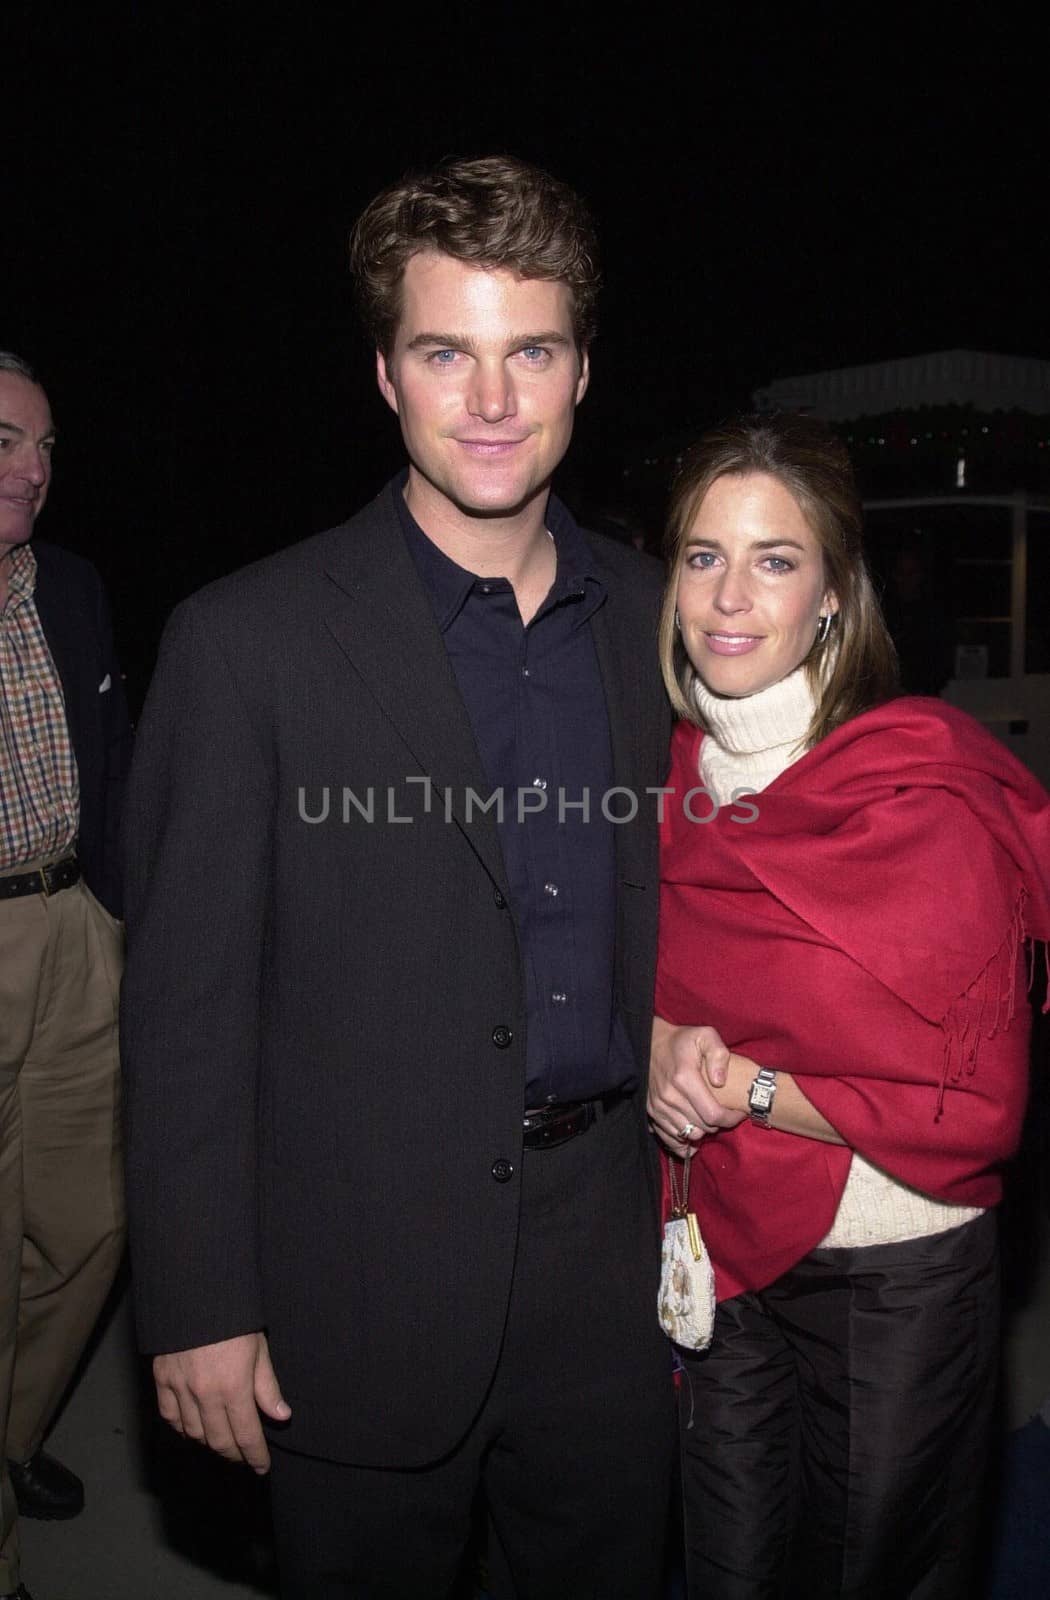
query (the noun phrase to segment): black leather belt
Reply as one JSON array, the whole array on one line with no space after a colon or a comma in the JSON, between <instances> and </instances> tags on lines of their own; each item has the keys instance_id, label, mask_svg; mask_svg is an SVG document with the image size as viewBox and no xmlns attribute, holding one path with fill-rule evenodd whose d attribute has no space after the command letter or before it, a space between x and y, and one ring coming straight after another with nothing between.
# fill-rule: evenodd
<instances>
[{"instance_id":1,"label":"black leather belt","mask_svg":"<svg viewBox=\"0 0 1050 1600\"><path fill-rule=\"evenodd\" d=\"M76 856L71 855L57 862L29 872L0 877L0 901L32 894L50 895L72 886L81 878L81 868Z\"/></svg>"},{"instance_id":2,"label":"black leather belt","mask_svg":"<svg viewBox=\"0 0 1050 1600\"><path fill-rule=\"evenodd\" d=\"M599 1106L606 1109L622 1097L618 1092L591 1100L565 1103L526 1112L524 1119L523 1145L525 1149L550 1149L586 1132L596 1120Z\"/></svg>"}]
</instances>

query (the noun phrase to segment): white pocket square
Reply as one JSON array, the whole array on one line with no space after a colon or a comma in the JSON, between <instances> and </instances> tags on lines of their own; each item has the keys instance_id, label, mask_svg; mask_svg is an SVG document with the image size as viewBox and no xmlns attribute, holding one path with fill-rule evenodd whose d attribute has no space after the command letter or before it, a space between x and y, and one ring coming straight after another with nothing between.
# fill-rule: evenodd
<instances>
[{"instance_id":1,"label":"white pocket square","mask_svg":"<svg viewBox=\"0 0 1050 1600\"><path fill-rule=\"evenodd\" d=\"M101 694L110 690L112 686L111 676L108 672L99 686L98 691Z\"/></svg>"}]
</instances>

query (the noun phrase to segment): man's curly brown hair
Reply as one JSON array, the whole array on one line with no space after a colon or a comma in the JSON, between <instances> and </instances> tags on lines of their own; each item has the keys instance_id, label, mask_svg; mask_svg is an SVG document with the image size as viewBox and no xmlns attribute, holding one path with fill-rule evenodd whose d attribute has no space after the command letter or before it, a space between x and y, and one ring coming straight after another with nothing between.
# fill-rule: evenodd
<instances>
[{"instance_id":1,"label":"man's curly brown hair","mask_svg":"<svg viewBox=\"0 0 1050 1600\"><path fill-rule=\"evenodd\" d=\"M368 336L386 357L392 352L400 319L403 274L409 258L422 251L434 250L487 270L506 269L523 278L566 282L571 292L574 336L581 353L589 345L596 331L595 309L600 280L596 237L590 213L575 191L539 168L510 157L494 156L479 159L446 161L427 173L407 176L375 198L358 219L351 237L350 256L360 314Z\"/></svg>"}]
</instances>

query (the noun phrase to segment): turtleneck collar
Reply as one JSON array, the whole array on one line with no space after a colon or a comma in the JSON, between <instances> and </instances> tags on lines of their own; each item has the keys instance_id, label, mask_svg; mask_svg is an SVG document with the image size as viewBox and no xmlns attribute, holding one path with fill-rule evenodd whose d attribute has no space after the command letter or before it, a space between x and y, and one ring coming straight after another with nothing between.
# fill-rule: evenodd
<instances>
[{"instance_id":1,"label":"turtleneck collar","mask_svg":"<svg viewBox=\"0 0 1050 1600\"><path fill-rule=\"evenodd\" d=\"M805 752L805 737L815 710L816 703L804 668L800 666L784 679L748 697L735 698L713 695L697 677L693 683L693 698L706 735L701 746L700 772L704 783L721 805L728 802L733 791L744 788L759 792Z\"/></svg>"}]
</instances>

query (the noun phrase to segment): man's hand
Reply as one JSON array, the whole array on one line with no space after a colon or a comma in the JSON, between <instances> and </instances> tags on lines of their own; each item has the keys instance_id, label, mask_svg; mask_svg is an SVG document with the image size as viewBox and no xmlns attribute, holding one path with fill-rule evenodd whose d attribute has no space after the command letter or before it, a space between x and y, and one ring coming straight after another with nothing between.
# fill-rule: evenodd
<instances>
[{"instance_id":1,"label":"man's hand","mask_svg":"<svg viewBox=\"0 0 1050 1600\"><path fill-rule=\"evenodd\" d=\"M270 1360L266 1337L259 1331L201 1347L155 1356L153 1365L160 1415L179 1433L204 1444L230 1461L244 1461L261 1475L269 1470L270 1456L259 1418L260 1411L275 1421L287 1421L292 1411L284 1401Z\"/></svg>"},{"instance_id":2,"label":"man's hand","mask_svg":"<svg viewBox=\"0 0 1050 1600\"><path fill-rule=\"evenodd\" d=\"M649 1082L648 1113L652 1127L669 1151L683 1158L702 1136L737 1126L748 1113L733 1104L733 1090L745 1077L749 1082L757 1068L743 1057L730 1052L715 1029L709 1027L675 1026L656 1016L653 1024ZM689 1125L692 1129L684 1141L679 1135Z\"/></svg>"}]
</instances>

